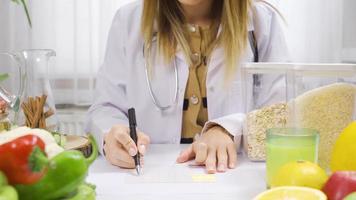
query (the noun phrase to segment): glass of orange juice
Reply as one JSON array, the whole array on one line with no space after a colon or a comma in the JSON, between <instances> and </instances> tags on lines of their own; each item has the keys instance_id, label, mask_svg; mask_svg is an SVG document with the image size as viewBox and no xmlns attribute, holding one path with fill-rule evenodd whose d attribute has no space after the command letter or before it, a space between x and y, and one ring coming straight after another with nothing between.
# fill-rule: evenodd
<instances>
[{"instance_id":1,"label":"glass of orange juice","mask_svg":"<svg viewBox=\"0 0 356 200\"><path fill-rule=\"evenodd\" d=\"M280 167L287 163L299 160L304 160L312 162L317 163L318 157L319 134L317 130L302 128L274 128L267 130L267 141L266 145L267 151L266 167L267 171L267 187L269 188L271 184L275 181L274 178Z\"/></svg>"}]
</instances>

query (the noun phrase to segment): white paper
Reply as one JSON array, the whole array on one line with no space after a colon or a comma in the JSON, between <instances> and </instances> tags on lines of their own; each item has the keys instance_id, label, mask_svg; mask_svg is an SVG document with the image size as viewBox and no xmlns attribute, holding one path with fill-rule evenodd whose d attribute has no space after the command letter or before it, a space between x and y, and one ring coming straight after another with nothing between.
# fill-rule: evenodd
<instances>
[{"instance_id":1,"label":"white paper","mask_svg":"<svg viewBox=\"0 0 356 200\"><path fill-rule=\"evenodd\" d=\"M137 175L134 170L127 174L124 182L128 184L156 183L211 183L216 182L216 174L207 174L202 170L193 170L186 166L179 166L175 165L170 167L169 166L163 167L152 167L143 170L141 175Z\"/></svg>"}]
</instances>

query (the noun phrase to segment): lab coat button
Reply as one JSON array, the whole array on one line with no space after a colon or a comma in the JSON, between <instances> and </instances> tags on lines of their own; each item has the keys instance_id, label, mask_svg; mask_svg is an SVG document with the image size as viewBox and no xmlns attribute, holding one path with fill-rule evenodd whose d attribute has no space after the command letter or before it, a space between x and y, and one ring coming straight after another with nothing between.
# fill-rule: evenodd
<instances>
[{"instance_id":1,"label":"lab coat button","mask_svg":"<svg viewBox=\"0 0 356 200\"><path fill-rule=\"evenodd\" d=\"M193 33L197 32L196 31L196 27L193 25L189 25L189 31Z\"/></svg>"},{"instance_id":2,"label":"lab coat button","mask_svg":"<svg viewBox=\"0 0 356 200\"><path fill-rule=\"evenodd\" d=\"M199 102L199 98L197 96L193 95L194 96L190 97L190 101L193 105L197 105Z\"/></svg>"},{"instance_id":3,"label":"lab coat button","mask_svg":"<svg viewBox=\"0 0 356 200\"><path fill-rule=\"evenodd\" d=\"M198 62L200 59L200 54L198 53L194 53L192 56L193 63L194 62Z\"/></svg>"}]
</instances>

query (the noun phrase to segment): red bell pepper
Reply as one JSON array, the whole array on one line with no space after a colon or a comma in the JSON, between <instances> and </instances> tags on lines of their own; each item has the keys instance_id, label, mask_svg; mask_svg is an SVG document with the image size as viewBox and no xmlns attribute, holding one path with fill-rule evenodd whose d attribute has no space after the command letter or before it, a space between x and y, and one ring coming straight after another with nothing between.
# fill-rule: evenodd
<instances>
[{"instance_id":1,"label":"red bell pepper","mask_svg":"<svg viewBox=\"0 0 356 200\"><path fill-rule=\"evenodd\" d=\"M42 139L37 136L33 135L26 135L4 144L0 146L0 171L4 172L7 177L10 184L31 184L35 183L40 179L41 179L45 172L43 163L39 163L37 160L37 163L33 162L35 156L39 154L43 154L45 148L45 144Z\"/></svg>"}]
</instances>

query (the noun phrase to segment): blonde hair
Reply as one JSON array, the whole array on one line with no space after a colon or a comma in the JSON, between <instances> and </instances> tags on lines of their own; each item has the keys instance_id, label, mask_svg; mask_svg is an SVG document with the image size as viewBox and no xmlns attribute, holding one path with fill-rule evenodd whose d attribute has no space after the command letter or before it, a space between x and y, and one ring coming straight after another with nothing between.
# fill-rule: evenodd
<instances>
[{"instance_id":1,"label":"blonde hair","mask_svg":"<svg viewBox=\"0 0 356 200\"><path fill-rule=\"evenodd\" d=\"M144 0L144 4L141 23L141 30L143 35L146 55L146 60L150 55L152 41L156 33L159 53L163 56L165 61L171 61L174 57L178 47L182 49L190 65L191 63L191 53L183 25L185 22L184 16L178 0ZM223 46L225 57L225 66L227 67L226 74L230 74L235 70L237 64L240 60L242 54L246 48L248 39L248 34L249 12L251 5L251 0L215 0L213 7L216 11L213 16L220 22L221 31L216 40L217 44Z\"/></svg>"}]
</instances>

